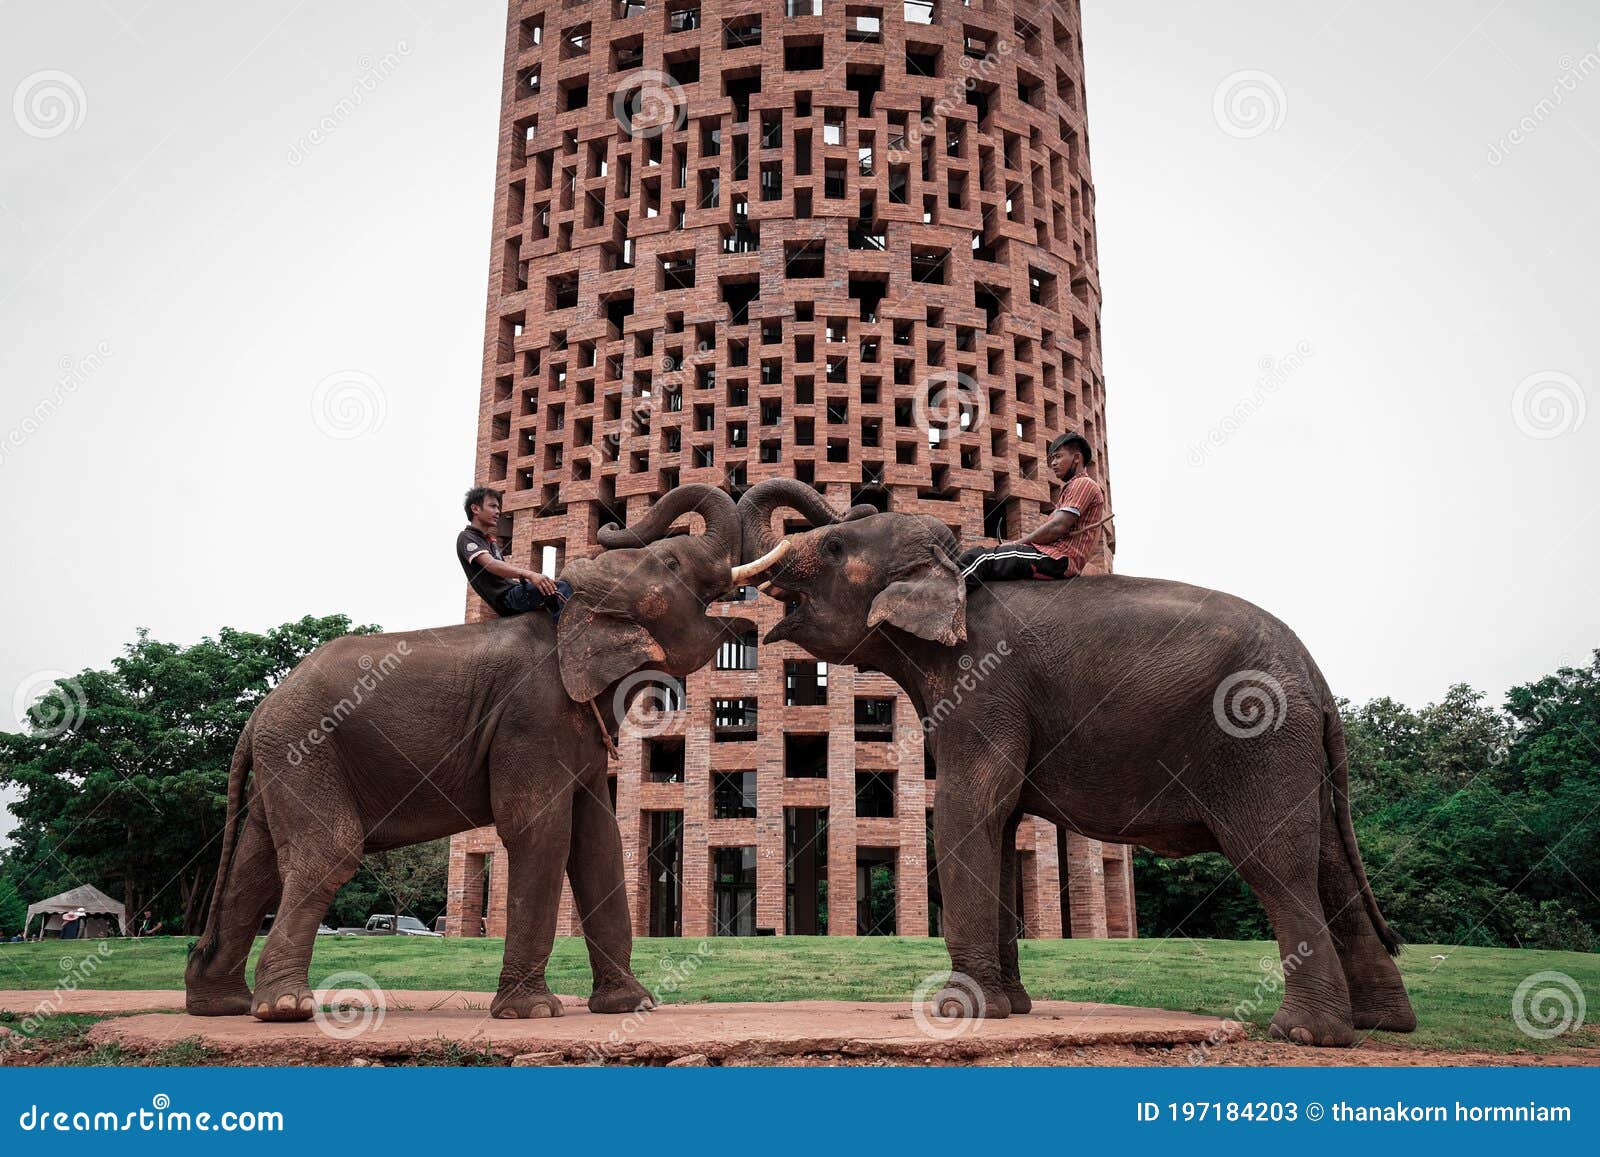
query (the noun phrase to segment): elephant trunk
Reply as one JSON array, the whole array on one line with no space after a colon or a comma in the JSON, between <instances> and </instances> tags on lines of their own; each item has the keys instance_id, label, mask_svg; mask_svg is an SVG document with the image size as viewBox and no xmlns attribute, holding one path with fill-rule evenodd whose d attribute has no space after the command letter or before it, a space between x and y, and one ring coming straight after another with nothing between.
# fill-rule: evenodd
<instances>
[{"instance_id":1,"label":"elephant trunk","mask_svg":"<svg viewBox=\"0 0 1600 1157\"><path fill-rule=\"evenodd\" d=\"M741 559L745 561L772 554L783 536L772 531L771 522L773 512L780 508L793 508L815 526L825 526L878 513L877 508L861 504L841 514L810 486L797 480L776 478L757 483L740 499L737 509L742 535Z\"/></svg>"},{"instance_id":2,"label":"elephant trunk","mask_svg":"<svg viewBox=\"0 0 1600 1157\"><path fill-rule=\"evenodd\" d=\"M739 518L732 499L722 490L706 484L687 484L675 488L655 503L635 527L622 528L613 523L599 529L597 541L606 549L642 547L660 539L681 516L690 513L699 513L705 521L705 535L732 565L738 562L741 542Z\"/></svg>"}]
</instances>

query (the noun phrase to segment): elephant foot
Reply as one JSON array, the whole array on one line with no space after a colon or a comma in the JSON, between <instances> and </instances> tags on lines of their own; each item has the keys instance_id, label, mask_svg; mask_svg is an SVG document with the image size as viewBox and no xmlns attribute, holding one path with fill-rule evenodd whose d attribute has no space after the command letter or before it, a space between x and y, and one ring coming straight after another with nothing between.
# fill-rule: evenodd
<instances>
[{"instance_id":1,"label":"elephant foot","mask_svg":"<svg viewBox=\"0 0 1600 1157\"><path fill-rule=\"evenodd\" d=\"M1286 1004L1274 1015L1269 1028L1270 1037L1301 1045L1323 1047L1349 1047L1355 1043L1354 1026L1348 1021L1292 1007Z\"/></svg>"},{"instance_id":2,"label":"elephant foot","mask_svg":"<svg viewBox=\"0 0 1600 1157\"><path fill-rule=\"evenodd\" d=\"M252 996L249 988L241 982L236 988L220 988L211 990L188 988L185 995L185 1010L189 1015L202 1016L236 1016L247 1015L252 1012Z\"/></svg>"},{"instance_id":3,"label":"elephant foot","mask_svg":"<svg viewBox=\"0 0 1600 1157\"><path fill-rule=\"evenodd\" d=\"M1382 1030L1401 1033L1408 1033L1416 1030L1417 1018L1408 998L1402 995L1398 1001L1389 1001L1379 1005L1370 1005L1353 1010L1352 1019L1354 1028L1364 1030Z\"/></svg>"},{"instance_id":4,"label":"elephant foot","mask_svg":"<svg viewBox=\"0 0 1600 1157\"><path fill-rule=\"evenodd\" d=\"M595 1013L628 1013L656 1008L656 1002L651 993L634 977L627 976L597 986L587 1001L588 1010Z\"/></svg>"},{"instance_id":5,"label":"elephant foot","mask_svg":"<svg viewBox=\"0 0 1600 1157\"><path fill-rule=\"evenodd\" d=\"M252 1006L250 1010L257 1019L266 1022L301 1022L312 1019L317 1009L316 998L307 986L285 986L284 987L259 986L251 998Z\"/></svg>"},{"instance_id":6,"label":"elephant foot","mask_svg":"<svg viewBox=\"0 0 1600 1157\"><path fill-rule=\"evenodd\" d=\"M1011 1015L1012 1007L1007 993L1001 989L980 988L968 978L962 977L958 982L954 977L951 984L934 995L931 1002L933 1015L943 1019L1003 1019Z\"/></svg>"},{"instance_id":7,"label":"elephant foot","mask_svg":"<svg viewBox=\"0 0 1600 1157\"><path fill-rule=\"evenodd\" d=\"M1011 1015L1021 1015L1031 1012L1033 1002L1019 980L1003 984L1003 990L1008 1002Z\"/></svg>"},{"instance_id":8,"label":"elephant foot","mask_svg":"<svg viewBox=\"0 0 1600 1157\"><path fill-rule=\"evenodd\" d=\"M531 992L521 989L499 991L491 1004L490 1016L497 1019L538 1019L563 1016L564 1010L558 997L548 992Z\"/></svg>"}]
</instances>

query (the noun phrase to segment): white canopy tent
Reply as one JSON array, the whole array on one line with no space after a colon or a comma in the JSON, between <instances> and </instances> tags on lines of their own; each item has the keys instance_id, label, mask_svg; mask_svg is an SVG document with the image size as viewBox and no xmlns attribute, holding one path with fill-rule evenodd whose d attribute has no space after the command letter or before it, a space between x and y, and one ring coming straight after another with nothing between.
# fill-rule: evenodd
<instances>
[{"instance_id":1,"label":"white canopy tent","mask_svg":"<svg viewBox=\"0 0 1600 1157\"><path fill-rule=\"evenodd\" d=\"M45 914L45 920L41 931L59 931L62 926L62 914L82 909L85 914L81 920L80 938L104 937L111 934L114 925L123 935L127 935L125 906L109 897L91 885L83 885L29 906L24 931L25 936L36 914Z\"/></svg>"}]
</instances>

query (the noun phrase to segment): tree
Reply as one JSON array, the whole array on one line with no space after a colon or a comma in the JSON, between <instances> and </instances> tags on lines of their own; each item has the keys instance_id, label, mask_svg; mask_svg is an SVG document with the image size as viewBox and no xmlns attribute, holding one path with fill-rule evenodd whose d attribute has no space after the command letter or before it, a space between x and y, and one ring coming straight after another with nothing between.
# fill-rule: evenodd
<instances>
[{"instance_id":1,"label":"tree","mask_svg":"<svg viewBox=\"0 0 1600 1157\"><path fill-rule=\"evenodd\" d=\"M0 866L0 935L8 938L22 931L26 919L27 905L15 886L8 871Z\"/></svg>"},{"instance_id":2,"label":"tree","mask_svg":"<svg viewBox=\"0 0 1600 1157\"><path fill-rule=\"evenodd\" d=\"M22 796L11 808L18 821L11 860L14 883L26 894L46 895L88 881L121 898L130 914L150 908L191 935L202 928L219 853L218 842L224 821L228 772L235 743L256 704L312 649L353 630L348 617L336 615L289 623L261 634L227 628L188 647L153 640L144 629L105 670L88 670L59 682L31 712L22 732L0 734L0 783L17 784Z\"/></svg>"}]
</instances>

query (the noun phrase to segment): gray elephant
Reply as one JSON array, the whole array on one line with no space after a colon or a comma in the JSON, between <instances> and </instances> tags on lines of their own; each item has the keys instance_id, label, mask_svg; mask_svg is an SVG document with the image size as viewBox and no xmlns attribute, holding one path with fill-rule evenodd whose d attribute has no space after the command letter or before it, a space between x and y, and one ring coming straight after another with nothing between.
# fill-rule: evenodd
<instances>
[{"instance_id":1,"label":"gray elephant","mask_svg":"<svg viewBox=\"0 0 1600 1157\"><path fill-rule=\"evenodd\" d=\"M1302 1044L1349 1045L1357 1029L1412 1030L1416 1020L1392 956L1400 950L1367 881L1350 819L1344 734L1333 694L1303 644L1285 624L1239 598L1178 583L1113 575L995 584L968 594L955 566L958 543L938 519L858 507L841 515L806 484L781 479L759 483L740 502L745 555L770 563L764 590L790 608L766 640L790 639L820 659L883 671L897 682L932 729L928 739L939 777L934 834L947 943L957 980L933 1000L940 1015L1006 1016L1032 1006L1019 975L1012 906L1016 825L1026 812L1100 840L1139 844L1170 857L1219 850L1254 890L1271 921L1286 971L1284 998L1271 1023L1274 1034ZM770 524L777 508L794 508L816 528L780 540Z\"/></svg>"},{"instance_id":2,"label":"gray elephant","mask_svg":"<svg viewBox=\"0 0 1600 1157\"><path fill-rule=\"evenodd\" d=\"M625 894L621 842L607 787L606 753L630 684L693 672L709 660L735 621L708 617L705 605L738 583L739 526L732 498L709 486L684 486L661 498L636 528L601 530L604 554L568 563L561 575L574 588L556 626L543 612L436 630L340 638L314 651L255 709L238 744L230 773L223 847L208 922L187 963L186 1008L197 1015L252 1014L266 1021L304 1020L316 1009L307 974L316 930L336 890L354 874L364 854L436 839L493 823L508 853L507 949L491 1015L498 1017L556 1016L563 1010L544 982L565 872L571 883L593 971L592 1011L628 1012L652 1002L630 967L632 936ZM254 994L245 982L246 957L263 916L275 907L277 915L256 967ZM705 519L703 535L663 537L674 522L692 511Z\"/></svg>"}]
</instances>

